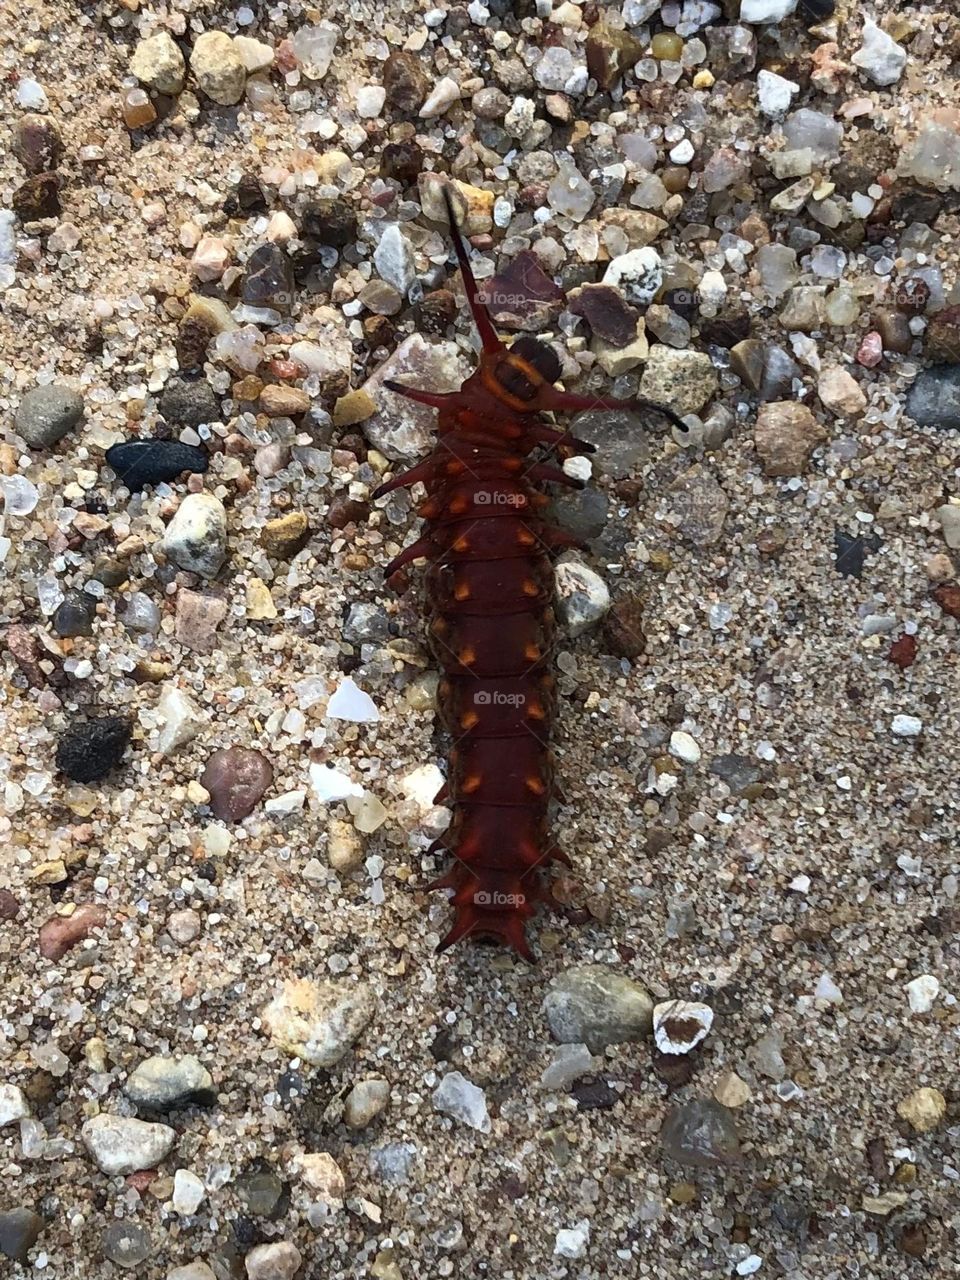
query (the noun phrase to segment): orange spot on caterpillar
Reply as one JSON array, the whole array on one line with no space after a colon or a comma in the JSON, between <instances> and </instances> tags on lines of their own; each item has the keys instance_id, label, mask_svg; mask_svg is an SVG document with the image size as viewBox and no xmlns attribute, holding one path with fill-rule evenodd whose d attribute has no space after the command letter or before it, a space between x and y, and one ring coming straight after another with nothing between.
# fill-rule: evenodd
<instances>
[{"instance_id":1,"label":"orange spot on caterpillar","mask_svg":"<svg viewBox=\"0 0 960 1280\"><path fill-rule=\"evenodd\" d=\"M468 731L476 726L480 721L480 715L474 711L467 711L460 717L460 725L463 730Z\"/></svg>"},{"instance_id":2,"label":"orange spot on caterpillar","mask_svg":"<svg viewBox=\"0 0 960 1280\"><path fill-rule=\"evenodd\" d=\"M471 591L469 585L464 582L456 584L453 595L456 600L461 602L470 599L471 595Z\"/></svg>"}]
</instances>

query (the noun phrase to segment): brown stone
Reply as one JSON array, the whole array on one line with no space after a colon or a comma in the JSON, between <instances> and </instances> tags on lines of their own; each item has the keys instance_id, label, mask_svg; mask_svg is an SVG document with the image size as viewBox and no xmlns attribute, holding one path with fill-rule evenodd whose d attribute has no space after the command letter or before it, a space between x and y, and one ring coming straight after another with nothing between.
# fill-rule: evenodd
<instances>
[{"instance_id":1,"label":"brown stone","mask_svg":"<svg viewBox=\"0 0 960 1280\"><path fill-rule=\"evenodd\" d=\"M39 953L46 959L57 962L78 943L87 937L91 930L102 927L107 920L107 913L104 907L92 904L87 904L79 907L69 916L53 915L41 926L39 934Z\"/></svg>"},{"instance_id":2,"label":"brown stone","mask_svg":"<svg viewBox=\"0 0 960 1280\"><path fill-rule=\"evenodd\" d=\"M273 781L273 769L268 760L258 751L241 747L233 747L213 752L199 781L210 795L210 806L217 817L227 821L239 821L251 813Z\"/></svg>"},{"instance_id":3,"label":"brown stone","mask_svg":"<svg viewBox=\"0 0 960 1280\"><path fill-rule=\"evenodd\" d=\"M279 559L287 559L297 554L306 544L309 539L311 532L306 515L300 511L294 511L267 522L262 529L260 537L261 544L268 554Z\"/></svg>"},{"instance_id":4,"label":"brown stone","mask_svg":"<svg viewBox=\"0 0 960 1280\"><path fill-rule=\"evenodd\" d=\"M297 388L276 384L263 386L259 399L259 408L270 417L296 417L305 413L310 407L310 398L307 393Z\"/></svg>"},{"instance_id":5,"label":"brown stone","mask_svg":"<svg viewBox=\"0 0 960 1280\"><path fill-rule=\"evenodd\" d=\"M199 653L211 652L215 646L216 630L227 615L227 601L220 597L181 588L176 596L175 639L185 647Z\"/></svg>"},{"instance_id":6,"label":"brown stone","mask_svg":"<svg viewBox=\"0 0 960 1280\"><path fill-rule=\"evenodd\" d=\"M780 401L760 405L755 430L755 441L757 452L763 463L764 471L768 476L797 476L805 471L813 450L827 438L827 433L807 406L793 401Z\"/></svg>"},{"instance_id":7,"label":"brown stone","mask_svg":"<svg viewBox=\"0 0 960 1280\"><path fill-rule=\"evenodd\" d=\"M386 101L395 110L405 114L417 113L425 100L430 87L430 79L425 69L423 59L412 52L402 50L391 53L384 64L382 84L386 94Z\"/></svg>"},{"instance_id":8,"label":"brown stone","mask_svg":"<svg viewBox=\"0 0 960 1280\"><path fill-rule=\"evenodd\" d=\"M634 660L645 651L646 640L643 628L643 601L636 592L624 592L615 598L604 620L604 637L608 650L616 656Z\"/></svg>"}]
</instances>

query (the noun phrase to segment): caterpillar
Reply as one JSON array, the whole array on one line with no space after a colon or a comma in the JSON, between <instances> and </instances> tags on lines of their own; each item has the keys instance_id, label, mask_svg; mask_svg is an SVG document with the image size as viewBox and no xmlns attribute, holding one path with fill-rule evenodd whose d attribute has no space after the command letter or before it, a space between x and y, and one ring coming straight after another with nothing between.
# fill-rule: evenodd
<instances>
[{"instance_id":1,"label":"caterpillar","mask_svg":"<svg viewBox=\"0 0 960 1280\"><path fill-rule=\"evenodd\" d=\"M518 336L508 348L500 340L476 284L446 184L442 189L456 256L481 344L478 366L456 392L436 393L385 380L386 389L437 410L437 446L425 460L379 485L375 499L421 482L427 495L416 511L424 522L421 535L384 569L388 583L410 562L425 558L430 644L442 673L438 691L439 716L452 738L446 782L434 801L452 808L451 826L427 851L451 856L447 871L427 888L450 891L455 920L437 950L443 951L466 937L506 945L530 962L534 960L525 926L540 904L558 906L542 873L551 863L571 864L548 836L548 809L554 777L549 733L557 710L550 656L555 634L552 557L565 548L583 547L579 540L545 520L548 483L583 488L552 461L594 451L592 446L549 424L544 413L624 409L656 411L685 433L687 426L670 408L637 398L626 400L569 393L555 387L561 366L555 350L532 336Z\"/></svg>"}]
</instances>

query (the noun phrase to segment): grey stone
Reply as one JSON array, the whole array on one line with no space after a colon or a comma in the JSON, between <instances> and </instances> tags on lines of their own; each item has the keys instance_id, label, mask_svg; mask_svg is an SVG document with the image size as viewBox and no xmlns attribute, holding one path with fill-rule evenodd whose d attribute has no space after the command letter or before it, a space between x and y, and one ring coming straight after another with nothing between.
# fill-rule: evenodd
<instances>
[{"instance_id":1,"label":"grey stone","mask_svg":"<svg viewBox=\"0 0 960 1280\"><path fill-rule=\"evenodd\" d=\"M906 412L921 426L949 429L960 429L960 364L939 364L924 370L918 375L910 389L906 402Z\"/></svg>"},{"instance_id":2,"label":"grey stone","mask_svg":"<svg viewBox=\"0 0 960 1280\"><path fill-rule=\"evenodd\" d=\"M555 978L543 1005L552 1034L559 1043L586 1044L591 1053L599 1053L608 1045L641 1040L652 1028L653 1002L649 994L640 984L610 968L596 964L574 966Z\"/></svg>"},{"instance_id":3,"label":"grey stone","mask_svg":"<svg viewBox=\"0 0 960 1280\"><path fill-rule=\"evenodd\" d=\"M221 411L219 399L205 378L174 375L168 378L159 399L159 411L166 422L173 426L188 426L193 427L220 420Z\"/></svg>"},{"instance_id":4,"label":"grey stone","mask_svg":"<svg viewBox=\"0 0 960 1280\"><path fill-rule=\"evenodd\" d=\"M83 398L71 388L58 384L51 384L35 388L24 395L14 415L14 427L31 448L49 447L56 443L81 421L84 410Z\"/></svg>"},{"instance_id":5,"label":"grey stone","mask_svg":"<svg viewBox=\"0 0 960 1280\"><path fill-rule=\"evenodd\" d=\"M670 1109L661 1130L661 1142L665 1155L684 1166L694 1168L710 1168L735 1162L740 1158L739 1136L733 1115L728 1109L711 1099L698 1098Z\"/></svg>"},{"instance_id":6,"label":"grey stone","mask_svg":"<svg viewBox=\"0 0 960 1280\"><path fill-rule=\"evenodd\" d=\"M195 1103L199 1105L212 1105L215 1100L212 1077L196 1057L189 1055L179 1058L156 1055L143 1060L130 1074L124 1086L124 1092L138 1107L160 1111L165 1111Z\"/></svg>"},{"instance_id":7,"label":"grey stone","mask_svg":"<svg viewBox=\"0 0 960 1280\"><path fill-rule=\"evenodd\" d=\"M21 1207L0 1211L0 1253L20 1264L26 1264L30 1250L36 1242L44 1226L44 1219L33 1210Z\"/></svg>"},{"instance_id":8,"label":"grey stone","mask_svg":"<svg viewBox=\"0 0 960 1280\"><path fill-rule=\"evenodd\" d=\"M101 1114L86 1121L80 1130L84 1144L101 1170L110 1175L125 1175L154 1167L169 1153L176 1139L176 1132L166 1125L151 1123L128 1117Z\"/></svg>"}]
</instances>

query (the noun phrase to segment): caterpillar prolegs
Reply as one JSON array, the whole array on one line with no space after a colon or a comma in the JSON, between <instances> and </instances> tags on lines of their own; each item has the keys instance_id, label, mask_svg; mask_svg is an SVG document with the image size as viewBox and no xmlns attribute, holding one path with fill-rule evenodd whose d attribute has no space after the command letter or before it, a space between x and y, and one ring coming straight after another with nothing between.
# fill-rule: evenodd
<instances>
[{"instance_id":1,"label":"caterpillar prolegs","mask_svg":"<svg viewBox=\"0 0 960 1280\"><path fill-rule=\"evenodd\" d=\"M554 632L552 556L579 543L565 531L546 522L544 484L583 487L552 462L594 449L548 423L544 413L596 409L647 409L659 413L685 432L686 426L673 411L656 403L571 394L553 386L561 371L556 352L536 339L521 335L508 347L501 342L478 292L447 187L443 188L451 232L472 315L482 343L478 367L455 393L436 393L387 382L387 389L437 409L437 446L426 460L380 485L375 497L422 482L428 494L416 513L424 519L423 533L386 568L387 578L420 557L431 561L427 576L431 644L442 673L439 696L441 717L452 738L447 781L436 800L453 808L452 824L432 849L450 854L448 870L429 888L452 890L453 926L439 945L441 951L467 936L506 944L528 960L533 959L524 926L540 903L554 903L544 871L552 862L569 862L548 837L548 815L553 769L549 740L556 709L551 661Z\"/></svg>"}]
</instances>

